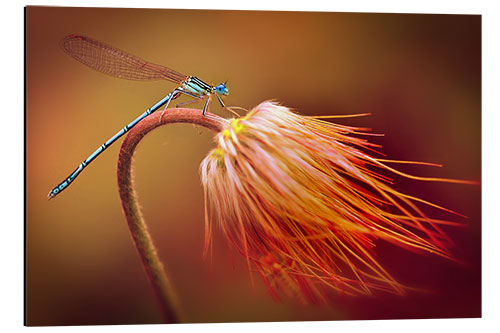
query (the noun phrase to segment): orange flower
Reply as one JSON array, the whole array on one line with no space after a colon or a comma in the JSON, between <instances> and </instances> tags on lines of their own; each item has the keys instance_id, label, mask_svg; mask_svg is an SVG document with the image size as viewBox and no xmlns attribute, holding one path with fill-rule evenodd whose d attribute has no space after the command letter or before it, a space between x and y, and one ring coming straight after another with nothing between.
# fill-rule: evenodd
<instances>
[{"instance_id":1,"label":"orange flower","mask_svg":"<svg viewBox=\"0 0 500 333\"><path fill-rule=\"evenodd\" d=\"M279 297L280 292L292 293L314 302L325 301L324 290L330 288L346 294L370 294L374 288L403 295L406 288L395 280L377 261L374 255L375 240L384 240L406 248L451 258L448 250L449 240L437 225L455 223L428 218L414 203L418 202L445 209L392 189L388 178L377 173L376 168L384 169L410 178L468 183L464 181L417 177L403 174L383 164L390 161L373 158L365 152L375 145L350 134L360 134L367 129L344 126L293 113L287 108L271 102L264 102L243 117L231 120L227 128L217 135L218 146L201 163L201 175L205 193L206 217L206 251L210 245L213 223L217 222L231 245L245 257L250 268L255 268L262 276L272 295Z\"/></svg>"}]
</instances>

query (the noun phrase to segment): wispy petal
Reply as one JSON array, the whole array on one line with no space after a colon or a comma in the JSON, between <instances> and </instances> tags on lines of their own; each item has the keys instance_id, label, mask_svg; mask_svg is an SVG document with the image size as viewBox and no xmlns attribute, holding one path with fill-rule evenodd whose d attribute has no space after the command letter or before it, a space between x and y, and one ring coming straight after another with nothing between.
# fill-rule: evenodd
<instances>
[{"instance_id":1,"label":"wispy petal","mask_svg":"<svg viewBox=\"0 0 500 333\"><path fill-rule=\"evenodd\" d=\"M417 206L417 202L439 207L420 199L403 194L390 187L391 179L378 173L380 169L410 177L386 166L383 162L392 162L370 156L366 152L378 147L361 138L352 136L368 129L339 125L311 117L301 116L276 103L264 102L242 118L232 120L229 126L217 135L218 146L201 163L201 175L206 195L207 243L209 242L213 223L217 223L229 241L261 275L274 296L295 294L301 298L316 302L325 301L324 290L329 289L348 294L370 294L374 289L404 295L405 287L396 281L377 260L374 249L378 240L388 241L401 247L451 258L448 248L451 241L438 226L455 223L428 218ZM439 180L443 179L418 177L419 180Z\"/></svg>"}]
</instances>

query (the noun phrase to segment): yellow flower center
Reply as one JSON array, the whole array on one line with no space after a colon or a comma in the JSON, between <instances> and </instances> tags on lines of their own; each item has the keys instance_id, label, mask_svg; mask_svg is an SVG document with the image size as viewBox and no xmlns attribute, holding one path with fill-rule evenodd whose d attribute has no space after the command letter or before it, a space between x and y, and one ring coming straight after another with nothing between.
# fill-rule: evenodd
<instances>
[{"instance_id":1,"label":"yellow flower center","mask_svg":"<svg viewBox=\"0 0 500 333\"><path fill-rule=\"evenodd\" d=\"M224 151L220 148L216 148L212 150L211 155L212 157L216 159L218 168L219 167L223 167L224 165Z\"/></svg>"},{"instance_id":2,"label":"yellow flower center","mask_svg":"<svg viewBox=\"0 0 500 333\"><path fill-rule=\"evenodd\" d=\"M245 119L244 118L240 118L238 119L233 119L231 122L230 129L231 127L233 131L235 135L236 135L244 129L244 124L243 126L240 122L241 119ZM223 135L226 137L231 137L231 134L229 128L223 131Z\"/></svg>"},{"instance_id":3,"label":"yellow flower center","mask_svg":"<svg viewBox=\"0 0 500 333\"><path fill-rule=\"evenodd\" d=\"M219 159L223 158L224 154L223 150L220 148L216 148L212 150L212 154L211 155L216 158Z\"/></svg>"}]
</instances>

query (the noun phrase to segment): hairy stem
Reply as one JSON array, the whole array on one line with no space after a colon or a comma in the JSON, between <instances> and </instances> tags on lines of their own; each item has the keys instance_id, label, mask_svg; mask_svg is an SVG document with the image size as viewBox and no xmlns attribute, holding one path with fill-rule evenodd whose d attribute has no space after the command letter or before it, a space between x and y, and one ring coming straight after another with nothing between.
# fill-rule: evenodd
<instances>
[{"instance_id":1,"label":"hairy stem","mask_svg":"<svg viewBox=\"0 0 500 333\"><path fill-rule=\"evenodd\" d=\"M222 118L212 114L202 115L201 110L175 108L167 110L162 117L160 111L149 116L132 128L124 140L119 154L117 172L120 199L135 246L139 254L143 267L154 290L166 322L171 323L180 322L178 306L175 293L164 269L140 211L137 197L132 184L131 167L133 155L138 144L150 131L162 125L174 123L189 123L202 126L219 132L227 121Z\"/></svg>"}]
</instances>

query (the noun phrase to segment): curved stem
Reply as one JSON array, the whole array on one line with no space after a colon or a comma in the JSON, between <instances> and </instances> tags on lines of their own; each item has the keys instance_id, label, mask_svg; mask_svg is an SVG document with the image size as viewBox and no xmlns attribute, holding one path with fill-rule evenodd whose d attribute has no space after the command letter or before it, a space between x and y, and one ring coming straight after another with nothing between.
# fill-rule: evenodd
<instances>
[{"instance_id":1,"label":"curved stem","mask_svg":"<svg viewBox=\"0 0 500 333\"><path fill-rule=\"evenodd\" d=\"M131 129L122 144L118 160L117 172L119 191L121 202L134 243L140 257L144 269L154 290L165 319L167 323L179 323L179 313L176 296L164 269L140 211L135 192L132 185L131 168L132 157L138 144L147 133L160 126L172 123L190 123L208 128L219 132L228 121L211 113L203 116L201 110L187 109L169 109L162 117L161 112L150 115Z\"/></svg>"}]
</instances>

